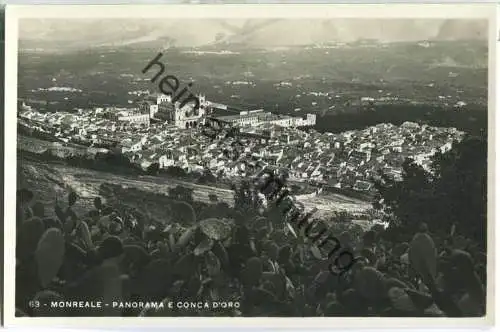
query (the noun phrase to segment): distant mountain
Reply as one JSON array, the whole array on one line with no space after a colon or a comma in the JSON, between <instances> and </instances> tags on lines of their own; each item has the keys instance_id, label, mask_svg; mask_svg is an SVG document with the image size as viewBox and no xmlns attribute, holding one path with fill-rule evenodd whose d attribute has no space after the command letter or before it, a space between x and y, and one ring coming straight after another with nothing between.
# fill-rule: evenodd
<instances>
[{"instance_id":1,"label":"distant mountain","mask_svg":"<svg viewBox=\"0 0 500 332\"><path fill-rule=\"evenodd\" d=\"M436 36L431 40L452 40L463 39L467 40L476 39L480 39L487 40L488 34L487 22L483 21L469 21L468 24L463 24L458 20L446 20L440 27Z\"/></svg>"},{"instance_id":2,"label":"distant mountain","mask_svg":"<svg viewBox=\"0 0 500 332\"><path fill-rule=\"evenodd\" d=\"M38 48L48 50L75 50L88 48L130 46L159 48L172 46L193 47L212 45L244 44L255 47L286 46L303 45L333 41L351 42L361 39L371 39L383 42L430 40L461 40L466 39L487 40L487 21L483 20L397 19L335 19L329 20L307 19L281 19L223 20L213 19L197 20L191 19L179 20L111 19L107 20L75 19L25 19L20 22L20 48Z\"/></svg>"}]
</instances>

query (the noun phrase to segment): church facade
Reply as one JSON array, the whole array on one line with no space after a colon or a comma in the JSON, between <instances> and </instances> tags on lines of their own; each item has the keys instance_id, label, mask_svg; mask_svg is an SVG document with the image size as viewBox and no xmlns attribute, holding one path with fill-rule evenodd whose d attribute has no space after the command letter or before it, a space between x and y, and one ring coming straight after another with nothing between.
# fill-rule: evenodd
<instances>
[{"instance_id":1,"label":"church facade","mask_svg":"<svg viewBox=\"0 0 500 332\"><path fill-rule=\"evenodd\" d=\"M181 107L182 104L178 101L173 102L171 96L162 94L160 94L146 101L141 105L141 109L152 118L170 123L181 129L185 129L196 128L204 123L204 119L207 114L208 103L204 95L198 95L199 105L198 110L194 110L191 102Z\"/></svg>"}]
</instances>

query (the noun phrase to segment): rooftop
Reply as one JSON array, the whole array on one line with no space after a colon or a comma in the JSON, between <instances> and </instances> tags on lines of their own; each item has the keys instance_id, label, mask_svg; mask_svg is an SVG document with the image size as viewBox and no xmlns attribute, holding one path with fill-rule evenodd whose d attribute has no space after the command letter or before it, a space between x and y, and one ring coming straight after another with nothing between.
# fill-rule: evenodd
<instances>
[{"instance_id":1,"label":"rooftop","mask_svg":"<svg viewBox=\"0 0 500 332\"><path fill-rule=\"evenodd\" d=\"M237 115L235 115L217 116L216 119L228 122L236 120L243 119L253 118L257 117L259 121L268 121L282 119L287 119L291 118L290 116L286 115L281 115L270 113L272 112L253 111L253 113L251 112L243 112Z\"/></svg>"}]
</instances>

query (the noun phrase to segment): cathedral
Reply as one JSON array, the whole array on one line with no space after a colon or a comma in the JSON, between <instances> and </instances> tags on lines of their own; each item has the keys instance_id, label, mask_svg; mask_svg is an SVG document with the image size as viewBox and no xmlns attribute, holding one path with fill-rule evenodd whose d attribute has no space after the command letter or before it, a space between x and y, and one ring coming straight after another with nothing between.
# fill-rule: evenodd
<instances>
[{"instance_id":1,"label":"cathedral","mask_svg":"<svg viewBox=\"0 0 500 332\"><path fill-rule=\"evenodd\" d=\"M205 95L191 96L182 102L174 100L171 95L157 94L150 97L140 105L140 114L144 117L174 125L178 128L183 129L197 128L201 125L205 125L207 117L219 123L227 124L229 126L245 127L248 126L253 127L261 125L276 125L282 127L313 127L316 123L316 114L307 114L306 118L283 115L266 112L262 109L240 112L239 114L213 117L208 116L214 108L219 108L218 105L207 101ZM143 120L142 118L135 120L136 121Z\"/></svg>"},{"instance_id":2,"label":"cathedral","mask_svg":"<svg viewBox=\"0 0 500 332\"><path fill-rule=\"evenodd\" d=\"M141 106L142 111L145 113L149 113L150 118L168 122L169 124L173 124L177 127L183 129L195 128L204 124L205 115L207 115L208 103L204 95L198 95L197 98L199 102L199 106L197 110L193 109L196 107L190 103L185 103L184 105L179 101L173 101L171 95L159 94L150 99L145 101Z\"/></svg>"}]
</instances>

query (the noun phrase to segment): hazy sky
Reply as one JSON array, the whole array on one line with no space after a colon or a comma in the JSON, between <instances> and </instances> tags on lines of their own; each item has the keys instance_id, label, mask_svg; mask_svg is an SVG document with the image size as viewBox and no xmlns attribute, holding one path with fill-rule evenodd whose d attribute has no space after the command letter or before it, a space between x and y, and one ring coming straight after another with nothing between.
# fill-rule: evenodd
<instances>
[{"instance_id":1,"label":"hazy sky","mask_svg":"<svg viewBox=\"0 0 500 332\"><path fill-rule=\"evenodd\" d=\"M84 20L80 19L20 19L19 36L21 40L43 40L49 42L68 42L68 44L91 45L129 44L142 41L151 41L167 37L174 39L179 46L196 46L210 44L219 41L244 42L252 45L271 46L307 44L329 41L354 41L360 39L377 39L381 41L448 40L473 39L487 39L488 34L487 30L488 24L486 20L442 19L333 19L329 20L317 19L282 19L266 20L262 19L242 20L191 19L173 20L135 19Z\"/></svg>"}]
</instances>

